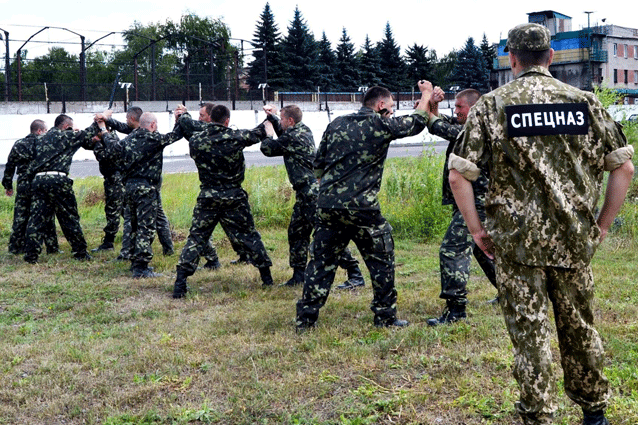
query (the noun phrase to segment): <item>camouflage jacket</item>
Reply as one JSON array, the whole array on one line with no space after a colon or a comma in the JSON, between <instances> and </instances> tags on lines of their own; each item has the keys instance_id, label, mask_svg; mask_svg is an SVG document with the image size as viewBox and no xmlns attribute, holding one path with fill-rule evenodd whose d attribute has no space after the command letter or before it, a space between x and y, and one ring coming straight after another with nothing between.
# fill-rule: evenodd
<instances>
[{"instance_id":1,"label":"camouflage jacket","mask_svg":"<svg viewBox=\"0 0 638 425\"><path fill-rule=\"evenodd\" d=\"M34 147L34 158L29 167L28 173L33 176L40 172L53 171L57 171L69 174L73 156L81 147L88 150L92 150L94 143L92 139L99 131L98 126L94 123L83 131L76 132L71 129L61 130L55 127L51 128Z\"/></svg>"},{"instance_id":2,"label":"camouflage jacket","mask_svg":"<svg viewBox=\"0 0 638 425\"><path fill-rule=\"evenodd\" d=\"M371 109L365 106L355 113L338 117L330 123L324 133L314 162L315 174L320 180L318 208L326 208L360 210L380 210L377 194L380 188L384 163L391 140L419 134L427 125L426 113L417 111L407 116L385 118Z\"/></svg>"},{"instance_id":3,"label":"camouflage jacket","mask_svg":"<svg viewBox=\"0 0 638 425\"><path fill-rule=\"evenodd\" d=\"M456 119L445 115L440 115L431 119L428 123L428 129L430 133L439 137L443 138L449 142L446 151L442 182L442 205L453 205L456 209L456 204L449 183L449 171L448 164L449 156L453 151L457 138L463 127ZM484 166L478 179L472 183L475 196L475 200L478 205L483 205L489 182L489 170Z\"/></svg>"},{"instance_id":4,"label":"camouflage jacket","mask_svg":"<svg viewBox=\"0 0 638 425\"><path fill-rule=\"evenodd\" d=\"M553 78L546 68L535 66L525 70L513 81L483 96L472 108L454 153L450 157L450 169L456 169L469 180L475 179L479 172L477 165L488 164L491 178L486 201L487 222L486 227L496 246L496 254L525 265L573 268L588 265L599 242L600 230L596 224L595 209L600 196L604 170L614 169L633 157L633 148L628 146L621 126L613 120L594 94L582 91Z\"/></svg>"},{"instance_id":5,"label":"camouflage jacket","mask_svg":"<svg viewBox=\"0 0 638 425\"><path fill-rule=\"evenodd\" d=\"M207 123L193 120L187 112L179 117L175 130L177 137L185 137L189 142L190 157L194 160L198 170L202 192L214 196L225 196L225 192L234 192L240 188L244 179L245 167L245 161L243 153L244 148L260 142L266 137L265 127L261 124L252 130L236 130L217 123Z\"/></svg>"},{"instance_id":6,"label":"camouflage jacket","mask_svg":"<svg viewBox=\"0 0 638 425\"><path fill-rule=\"evenodd\" d=\"M179 140L179 137L175 137L174 133L163 135L156 131L152 132L143 128L138 128L131 132L126 138L119 140L111 133L105 135L103 144L105 157L115 161L121 161L123 179L125 182L131 179L146 179L153 185L158 185L161 181L161 176L163 164L163 151L165 147Z\"/></svg>"},{"instance_id":7,"label":"camouflage jacket","mask_svg":"<svg viewBox=\"0 0 638 425\"><path fill-rule=\"evenodd\" d=\"M14 144L9 154L5 168L2 184L6 190L12 190L13 186L13 176L17 171L18 177L18 181L30 181L33 177L27 175L28 166L33 159L34 147L40 137L34 134L28 134L25 138L17 140Z\"/></svg>"},{"instance_id":8,"label":"camouflage jacket","mask_svg":"<svg viewBox=\"0 0 638 425\"><path fill-rule=\"evenodd\" d=\"M318 185L313 168L313 163L315 156L315 148L314 139L311 131L302 121L284 131L282 130L278 120L273 125L278 136L278 139L266 138L261 144L261 152L268 157L283 156L284 163L290 183L295 191L312 192L316 193Z\"/></svg>"}]
</instances>

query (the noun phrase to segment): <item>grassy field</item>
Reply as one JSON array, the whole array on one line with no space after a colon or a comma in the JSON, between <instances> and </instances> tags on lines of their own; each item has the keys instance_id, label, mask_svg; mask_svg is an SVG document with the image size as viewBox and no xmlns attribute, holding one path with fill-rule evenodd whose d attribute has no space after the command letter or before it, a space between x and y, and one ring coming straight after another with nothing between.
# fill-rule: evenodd
<instances>
[{"instance_id":1,"label":"grassy field","mask_svg":"<svg viewBox=\"0 0 638 425\"><path fill-rule=\"evenodd\" d=\"M519 391L511 373L512 349L498 308L485 303L496 294L475 263L472 271L467 322L430 329L424 320L440 314L438 245L450 211L440 207L440 159L426 153L422 159L389 160L382 196L382 208L395 228L399 317L413 323L403 330L376 329L372 325L370 284L355 292L333 291L314 331L298 336L294 330L295 303L302 288L261 288L258 270L250 266L231 266L228 261L236 259L224 234L216 230L214 238L223 266L217 271L198 271L190 280L191 291L185 300L172 300L171 294L178 254L170 257L156 255L151 264L166 277L144 280L131 280L127 263L114 262L117 251L96 255L91 263L72 261L67 243L61 238L62 255L42 255L39 265L28 265L19 257L0 253L0 424L428 424L519 424L512 407ZM607 414L613 424L638 424L638 302L635 203L625 206L621 225L601 247L593 263L596 285L596 320L606 348L606 372L612 384L613 398ZM285 227L294 200L282 166L247 170L247 185L258 228L274 263L273 275L277 283L290 278ZM174 229L177 253L185 241L197 192L197 175L167 175L164 181L163 202ZM99 245L103 223L101 179L75 181L85 233L91 247ZM560 408L556 424L580 424L580 411L563 395L560 365L556 364ZM12 211L12 198L0 198L0 246L6 249ZM337 284L346 278L340 270ZM155 252L162 252L156 241Z\"/></svg>"}]
</instances>

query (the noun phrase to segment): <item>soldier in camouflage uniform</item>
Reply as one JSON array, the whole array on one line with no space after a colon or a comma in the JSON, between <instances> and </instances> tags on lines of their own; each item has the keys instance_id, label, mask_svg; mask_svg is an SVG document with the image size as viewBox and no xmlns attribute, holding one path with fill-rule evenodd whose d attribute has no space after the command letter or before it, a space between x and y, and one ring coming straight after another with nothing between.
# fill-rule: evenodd
<instances>
[{"instance_id":1,"label":"soldier in camouflage uniform","mask_svg":"<svg viewBox=\"0 0 638 425\"><path fill-rule=\"evenodd\" d=\"M552 375L549 313L550 302L553 307L564 377L565 393L584 410L584 425L608 425L604 412L610 395L609 384L603 373L604 353L601 340L593 325L593 304L594 288L590 261L623 203L633 172L633 148L628 146L620 125L614 121L595 96L554 79L548 71L553 56L548 29L538 24L522 24L510 30L506 47L515 80L483 96L471 110L457 146L449 161L450 183L456 200L477 245L495 257L500 302L514 350L514 375L519 384L521 393L516 409L526 424L551 424L557 407L555 396L556 379ZM485 230L476 212L471 182L478 178L481 168L487 164L490 169L490 183L486 201L487 222ZM610 171L604 203L597 219L594 212L601 193L604 171Z\"/></svg>"},{"instance_id":2,"label":"soldier in camouflage uniform","mask_svg":"<svg viewBox=\"0 0 638 425\"><path fill-rule=\"evenodd\" d=\"M467 283L469 278L472 253L492 284L496 287L495 278L494 263L475 245L461 214L454 200L448 180L449 172L447 161L454 147L457 137L466 121L469 110L481 96L479 91L472 89L466 89L457 94L455 102L455 118L438 113L438 104L443 98L441 89L436 87L433 94L439 96L429 103L429 116L428 129L431 134L444 138L449 142L446 152L446 160L443 172L442 205L452 205L452 219L441 244L439 255L440 259L441 285L440 298L446 300L446 307L440 317L426 320L429 326L455 322L466 317L467 291ZM485 218L484 200L489 180L489 172L488 168L483 168L479 177L473 184L477 211L483 221Z\"/></svg>"},{"instance_id":3,"label":"soldier in camouflage uniform","mask_svg":"<svg viewBox=\"0 0 638 425\"><path fill-rule=\"evenodd\" d=\"M91 258L86 250L87 246L80 224L76 198L72 187L73 181L68 176L73 156L81 147L91 150L93 146L92 137L97 133L97 127L93 125L83 131L77 132L73 131L73 121L69 116L62 114L56 118L54 127L43 136L41 142L34 145L34 156L26 174L34 177L31 184L32 196L32 201L26 235L24 260L30 263L36 263L40 253L40 240L55 213L63 233L70 245L75 259L82 260L87 260Z\"/></svg>"},{"instance_id":4,"label":"soldier in camouflage uniform","mask_svg":"<svg viewBox=\"0 0 638 425\"><path fill-rule=\"evenodd\" d=\"M5 168L2 184L6 191L6 196L13 196L13 178L14 172L18 175L15 194L14 215L12 230L7 250L14 255L24 254L25 236L31 202L31 184L32 176L27 175L28 166L33 159L34 151L34 145L41 142L41 137L47 130L46 124L41 120L34 120L30 127L30 134L24 138L16 141L9 154ZM59 249L55 225L54 216L50 214L48 223L44 228L43 238L49 254L59 253Z\"/></svg>"},{"instance_id":5,"label":"soldier in camouflage uniform","mask_svg":"<svg viewBox=\"0 0 638 425\"><path fill-rule=\"evenodd\" d=\"M145 278L161 276L153 271L148 266L153 257L152 244L155 234L159 203L158 188L160 183L163 163L163 148L180 139L172 133L161 135L157 130L157 119L154 114L146 112L141 115L138 128L121 141L116 140L102 126L104 141L108 157L121 157L123 162L122 170L125 187L125 201L131 216L131 246L134 250L131 254L131 267L134 278Z\"/></svg>"},{"instance_id":6,"label":"soldier in camouflage uniform","mask_svg":"<svg viewBox=\"0 0 638 425\"><path fill-rule=\"evenodd\" d=\"M314 162L315 174L320 180L318 199L318 220L310 250L310 261L306 270L302 297L297 302L296 326L299 332L315 325L320 309L325 303L335 276L337 259L351 240L355 242L370 272L374 297L371 305L375 326L407 326L408 322L396 318L396 304L397 294L394 282L394 246L390 225L381 214L377 195L380 188L384 163L391 140L418 134L425 128L427 121L426 105L420 103L413 114L400 117L392 117L394 103L390 91L381 87L371 87L364 96L363 105L358 112L337 118L329 124L323 136Z\"/></svg>"},{"instance_id":7,"label":"soldier in camouflage uniform","mask_svg":"<svg viewBox=\"0 0 638 425\"><path fill-rule=\"evenodd\" d=\"M101 114L97 114L96 118L102 119L105 123L107 127L123 134L129 135L139 127L140 118L143 112L141 108L133 106L129 108L126 115L127 122L123 123L111 118L112 111L108 110ZM156 229L159 241L163 249L164 255L173 255L174 249L169 221L163 209L161 199L161 179L156 188L158 197L157 216ZM130 260L131 250L131 233L130 214L124 202L122 208L123 221L122 244L117 260ZM103 158L102 161L109 161L114 167L121 166L116 163L120 160L116 158Z\"/></svg>"},{"instance_id":8,"label":"soldier in camouflage uniform","mask_svg":"<svg viewBox=\"0 0 638 425\"><path fill-rule=\"evenodd\" d=\"M193 213L193 219L188 238L181 253L177 269L177 276L174 286L173 298L183 298L187 292L187 277L193 274L197 268L200 255L204 251L217 224L224 221L227 231L232 232L237 239L244 246L243 251L249 253L251 263L259 269L263 286L269 286L273 284L270 268L272 264L259 234L255 228L247 194L241 187L245 171L244 148L260 142L266 137L265 127L261 125L252 130L236 130L229 128L230 112L224 105L216 105L211 112L212 123L206 123L193 120L183 107L176 111L177 124L175 132L189 140L190 154L198 169L200 184L200 192Z\"/></svg>"},{"instance_id":9,"label":"soldier in camouflage uniform","mask_svg":"<svg viewBox=\"0 0 638 425\"><path fill-rule=\"evenodd\" d=\"M289 253L289 263L293 270L293 276L284 285L289 287L303 284L310 238L316 219L316 204L318 185L313 169L313 163L315 156L315 142L311 131L302 121L303 113L297 105L288 105L281 110L281 119L276 118L276 107L268 105L263 108L267 114L268 119L277 135L277 139L270 137L264 140L261 145L261 152L268 157L283 156L284 162L289 179L295 193L296 200L288 229ZM348 289L364 286L365 283L357 262L347 248L337 262L341 267L347 270L348 280L337 288Z\"/></svg>"}]
</instances>

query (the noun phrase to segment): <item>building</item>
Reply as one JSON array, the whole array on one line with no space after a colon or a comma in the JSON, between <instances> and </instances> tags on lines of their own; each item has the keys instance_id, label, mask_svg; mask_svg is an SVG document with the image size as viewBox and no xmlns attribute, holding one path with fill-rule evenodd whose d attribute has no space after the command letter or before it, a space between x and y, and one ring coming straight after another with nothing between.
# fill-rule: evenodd
<instances>
[{"instance_id":1,"label":"building","mask_svg":"<svg viewBox=\"0 0 638 425\"><path fill-rule=\"evenodd\" d=\"M548 27L552 36L551 46L555 51L554 60L549 69L553 76L564 82L584 90L592 91L594 86L603 85L616 90L624 95L624 104L638 104L638 29L621 27L616 25L596 25L575 31L572 30L571 17L553 11L529 12L529 23L537 23ZM504 51L506 40L500 40L497 56L494 64L493 85L500 86L512 80L513 76L509 64L508 54Z\"/></svg>"}]
</instances>

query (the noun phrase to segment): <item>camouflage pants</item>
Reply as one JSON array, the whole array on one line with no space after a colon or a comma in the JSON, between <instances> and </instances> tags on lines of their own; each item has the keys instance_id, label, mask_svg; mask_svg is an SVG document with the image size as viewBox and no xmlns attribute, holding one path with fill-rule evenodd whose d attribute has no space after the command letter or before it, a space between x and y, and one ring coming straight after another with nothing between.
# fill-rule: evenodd
<instances>
[{"instance_id":1,"label":"camouflage pants","mask_svg":"<svg viewBox=\"0 0 638 425\"><path fill-rule=\"evenodd\" d=\"M296 194L296 199L288 229L289 255L289 263L291 268L301 268L305 269L307 263L310 238L317 219L316 195L297 191ZM358 265L358 261L353 257L350 251L346 248L343 252L338 261L338 265L345 269Z\"/></svg>"},{"instance_id":2,"label":"camouflage pants","mask_svg":"<svg viewBox=\"0 0 638 425\"><path fill-rule=\"evenodd\" d=\"M8 251L15 254L24 253L25 245L25 238L32 200L31 189L31 182L25 179L18 179L15 194L14 214L11 237L9 238ZM48 252L57 252L59 249L57 236L55 226L55 219L53 213L47 217L49 220L43 231L43 240Z\"/></svg>"},{"instance_id":3,"label":"camouflage pants","mask_svg":"<svg viewBox=\"0 0 638 425\"><path fill-rule=\"evenodd\" d=\"M373 294L371 309L375 313L374 323L380 325L394 321L396 317L396 306L397 294L394 283L394 244L391 232L392 228L379 211L332 209L320 209L318 211L318 220L310 250L310 260L306 269L304 286L302 296L297 303L297 326L308 326L314 324L318 317L320 308L325 304L335 277L338 259L351 240L355 242L371 275Z\"/></svg>"},{"instance_id":4,"label":"camouflage pants","mask_svg":"<svg viewBox=\"0 0 638 425\"><path fill-rule=\"evenodd\" d=\"M36 261L41 251L41 238L50 222L51 218L55 214L65 237L71 246L72 252L77 256L86 255L87 246L80 223L80 217L78 212L77 203L73 189L73 180L65 176L57 175L43 175L35 177L31 185L32 193L32 201L26 235L25 248L25 261Z\"/></svg>"},{"instance_id":5,"label":"camouflage pants","mask_svg":"<svg viewBox=\"0 0 638 425\"><path fill-rule=\"evenodd\" d=\"M173 244L169 221L163 210L161 199L161 193L159 189L161 185L158 187L157 194L158 200L156 225L155 224L159 242L165 250L173 250ZM123 201L123 223L122 244L120 254L123 258L129 259L132 251L131 246L131 214L127 203Z\"/></svg>"},{"instance_id":6,"label":"camouflage pants","mask_svg":"<svg viewBox=\"0 0 638 425\"><path fill-rule=\"evenodd\" d=\"M593 325L592 303L594 294L593 278L590 266L580 269L569 269L549 267L533 267L510 262L497 256L497 279L500 289L499 297L506 324L514 349L514 376L520 387L520 400L515 405L525 424L549 424L556 409L555 390L556 379L553 375L550 342L549 307L550 301L553 307L563 371L565 392L571 399L587 411L594 411L606 408L610 394L608 381L603 373L604 352L601 340Z\"/></svg>"},{"instance_id":7,"label":"camouflage pants","mask_svg":"<svg viewBox=\"0 0 638 425\"><path fill-rule=\"evenodd\" d=\"M193 212L193 219L187 240L181 253L177 269L185 272L189 275L193 274L197 268L200 255L206 252L211 235L218 223L222 224L227 233L232 234L241 245L253 265L259 268L272 266L271 261L262 242L260 234L256 231L247 195L242 189L238 197L226 198L199 196Z\"/></svg>"},{"instance_id":8,"label":"camouflage pants","mask_svg":"<svg viewBox=\"0 0 638 425\"><path fill-rule=\"evenodd\" d=\"M464 305L467 304L467 284L470 273L471 258L472 252L478 263L491 283L496 287L496 280L493 260L489 259L481 249L476 246L459 209L454 207L452 219L441 244L439 254L440 259L441 289L440 298ZM476 205L477 211L481 220L485 222L485 210L483 205Z\"/></svg>"},{"instance_id":9,"label":"camouflage pants","mask_svg":"<svg viewBox=\"0 0 638 425\"><path fill-rule=\"evenodd\" d=\"M131 254L130 258L133 266L146 267L153 257L152 243L155 236L158 205L158 197L157 188L145 179L130 179L126 182L125 191L125 202L130 213L130 220L131 230L130 234Z\"/></svg>"},{"instance_id":10,"label":"camouflage pants","mask_svg":"<svg viewBox=\"0 0 638 425\"><path fill-rule=\"evenodd\" d=\"M124 187L121 174L117 172L110 176L104 176L104 182L103 182L105 197L105 202L104 206L106 219L106 225L103 229L106 237L109 238L114 239L118 231L121 217L123 213L123 209Z\"/></svg>"}]
</instances>

